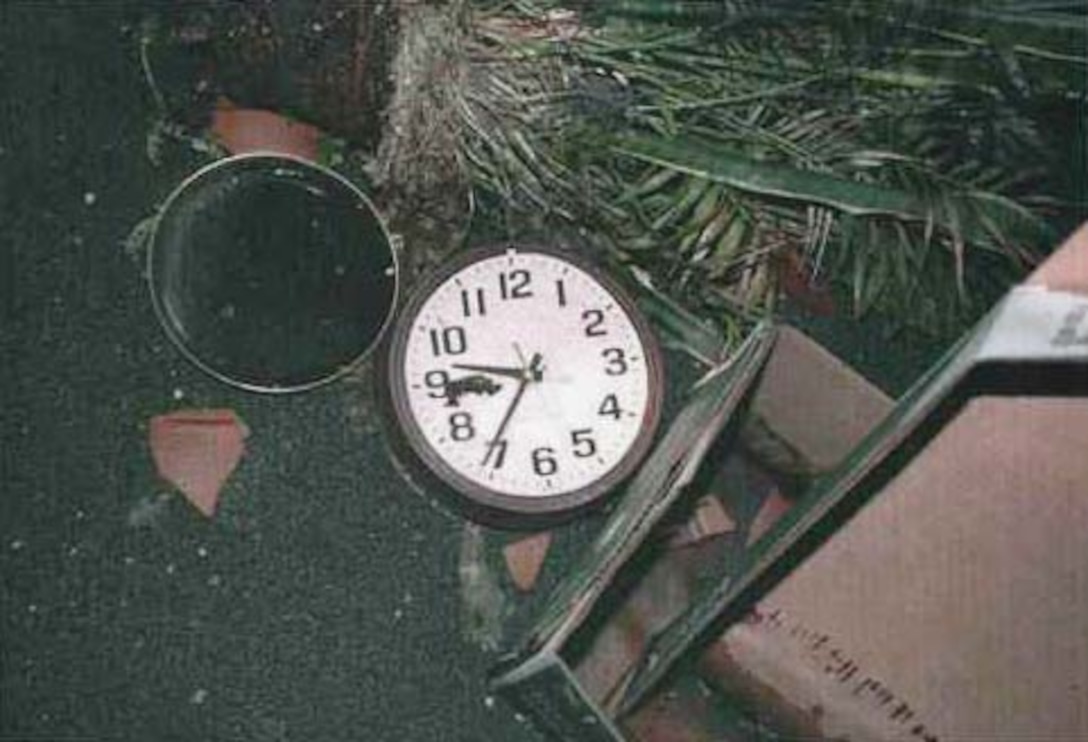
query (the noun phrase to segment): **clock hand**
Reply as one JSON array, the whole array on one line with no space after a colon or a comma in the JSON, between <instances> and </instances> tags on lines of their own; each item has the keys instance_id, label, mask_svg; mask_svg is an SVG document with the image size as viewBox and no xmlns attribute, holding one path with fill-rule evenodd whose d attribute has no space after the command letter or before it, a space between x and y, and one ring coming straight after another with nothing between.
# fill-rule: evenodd
<instances>
[{"instance_id":1,"label":"clock hand","mask_svg":"<svg viewBox=\"0 0 1088 742\"><path fill-rule=\"evenodd\" d=\"M515 342L513 346L516 353L522 366L522 375L527 377L532 381L538 382L542 380L544 367L540 364L542 357L539 353L535 353L530 363L526 364L524 355L519 345Z\"/></svg>"},{"instance_id":2,"label":"clock hand","mask_svg":"<svg viewBox=\"0 0 1088 742\"><path fill-rule=\"evenodd\" d=\"M486 465L490 459L492 453L502 438L502 436L529 383L527 379L522 378L520 382L514 397L506 411L495 434L489 442L482 464Z\"/></svg>"},{"instance_id":3,"label":"clock hand","mask_svg":"<svg viewBox=\"0 0 1088 742\"><path fill-rule=\"evenodd\" d=\"M512 378L520 380L524 379L526 375L524 368L516 367L507 367L483 365L454 363L452 367L456 369L484 373Z\"/></svg>"},{"instance_id":4,"label":"clock hand","mask_svg":"<svg viewBox=\"0 0 1088 742\"><path fill-rule=\"evenodd\" d=\"M531 381L542 381L544 368L541 364L542 358L541 354L536 353L527 365L524 355L518 343L514 342L513 346L523 369L523 374L529 377Z\"/></svg>"},{"instance_id":5,"label":"clock hand","mask_svg":"<svg viewBox=\"0 0 1088 742\"><path fill-rule=\"evenodd\" d=\"M533 357L528 368L519 373L520 382L514 397L504 415L496 432L489 442L482 465L486 465L490 459L492 453L499 443L513 415L521 400L528 385L535 380L535 376L539 371L538 367L542 360L542 356L537 352Z\"/></svg>"}]
</instances>

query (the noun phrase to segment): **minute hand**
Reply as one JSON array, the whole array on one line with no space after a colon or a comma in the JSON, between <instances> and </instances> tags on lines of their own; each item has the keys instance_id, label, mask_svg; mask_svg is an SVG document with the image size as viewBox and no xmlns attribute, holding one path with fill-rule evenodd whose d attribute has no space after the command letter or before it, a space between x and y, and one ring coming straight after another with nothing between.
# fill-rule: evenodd
<instances>
[{"instance_id":1,"label":"minute hand","mask_svg":"<svg viewBox=\"0 0 1088 742\"><path fill-rule=\"evenodd\" d=\"M514 412L518 405L529 383L527 379L522 378L521 382L511 403L507 409L501 422L495 434L488 443L487 449L482 463L486 466L494 449L498 446Z\"/></svg>"},{"instance_id":2,"label":"minute hand","mask_svg":"<svg viewBox=\"0 0 1088 742\"><path fill-rule=\"evenodd\" d=\"M524 394L527 387L533 380L539 369L539 365L542 359L539 353L534 355L527 369L519 370L520 383L514 397L506 411L494 435L490 440L482 463L486 465L490 458L493 451L499 444L508 425Z\"/></svg>"},{"instance_id":3,"label":"minute hand","mask_svg":"<svg viewBox=\"0 0 1088 742\"><path fill-rule=\"evenodd\" d=\"M525 379L526 375L526 369L519 367L506 367L455 363L451 366L456 369L507 377L520 380Z\"/></svg>"}]
</instances>

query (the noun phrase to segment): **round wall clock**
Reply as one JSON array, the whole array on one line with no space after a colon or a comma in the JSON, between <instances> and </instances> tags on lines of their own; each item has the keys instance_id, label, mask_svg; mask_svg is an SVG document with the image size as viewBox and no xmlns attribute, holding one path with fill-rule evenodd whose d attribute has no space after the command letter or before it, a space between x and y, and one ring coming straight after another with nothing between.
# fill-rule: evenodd
<instances>
[{"instance_id":1,"label":"round wall clock","mask_svg":"<svg viewBox=\"0 0 1088 742\"><path fill-rule=\"evenodd\" d=\"M599 500L631 474L651 446L660 415L664 380L660 352L646 320L622 288L592 264L562 250L532 246L505 246L468 251L443 266L416 289L394 326L387 358L388 389L397 430L415 457L448 488L484 511L544 516L566 513Z\"/></svg>"}]
</instances>

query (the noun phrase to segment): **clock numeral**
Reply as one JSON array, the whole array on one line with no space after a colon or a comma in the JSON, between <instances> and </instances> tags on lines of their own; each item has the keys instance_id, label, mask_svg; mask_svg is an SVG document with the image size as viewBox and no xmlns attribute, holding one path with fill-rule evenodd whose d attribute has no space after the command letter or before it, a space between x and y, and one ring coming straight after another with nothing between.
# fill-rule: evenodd
<instances>
[{"instance_id":1,"label":"clock numeral","mask_svg":"<svg viewBox=\"0 0 1088 742\"><path fill-rule=\"evenodd\" d=\"M564 281L561 279L557 279L556 282L558 305L561 307L567 306L567 302Z\"/></svg>"},{"instance_id":2,"label":"clock numeral","mask_svg":"<svg viewBox=\"0 0 1088 742\"><path fill-rule=\"evenodd\" d=\"M472 423L472 418L469 412L457 412L450 415L449 421L451 428L450 437L455 441L461 442L471 440L475 435L475 429Z\"/></svg>"},{"instance_id":3,"label":"clock numeral","mask_svg":"<svg viewBox=\"0 0 1088 742\"><path fill-rule=\"evenodd\" d=\"M448 390L449 376L447 372L443 370L433 370L425 373L424 378L424 384L429 389L428 396L435 399L447 399L449 395Z\"/></svg>"},{"instance_id":4,"label":"clock numeral","mask_svg":"<svg viewBox=\"0 0 1088 742\"><path fill-rule=\"evenodd\" d=\"M499 277L500 289L500 295L503 300L510 299L528 298L532 296L532 291L528 288L531 281L531 273L527 270L521 269L517 269L507 273L500 273Z\"/></svg>"},{"instance_id":5,"label":"clock numeral","mask_svg":"<svg viewBox=\"0 0 1088 742\"><path fill-rule=\"evenodd\" d=\"M440 356L444 353L450 355L456 355L463 354L467 349L467 339L464 329L459 326L449 326L438 330L434 329L430 330L430 338L433 355Z\"/></svg>"},{"instance_id":6,"label":"clock numeral","mask_svg":"<svg viewBox=\"0 0 1088 742\"><path fill-rule=\"evenodd\" d=\"M608 362L605 368L606 375L616 376L625 374L628 370L628 364L624 352L621 348L613 348L604 349L601 354Z\"/></svg>"},{"instance_id":7,"label":"clock numeral","mask_svg":"<svg viewBox=\"0 0 1088 742\"><path fill-rule=\"evenodd\" d=\"M558 469L558 463L554 457L555 451L550 447L541 447L533 450L532 457L533 471L540 476L549 476L555 474Z\"/></svg>"},{"instance_id":8,"label":"clock numeral","mask_svg":"<svg viewBox=\"0 0 1088 742\"><path fill-rule=\"evenodd\" d=\"M604 322L605 314L601 309L587 309L582 314L582 319L587 322L584 329L585 335L589 337L607 336L607 332L602 326Z\"/></svg>"},{"instance_id":9,"label":"clock numeral","mask_svg":"<svg viewBox=\"0 0 1088 742\"><path fill-rule=\"evenodd\" d=\"M483 463L486 465L490 460L492 468L498 469L503 466L505 459L508 445L508 441L503 438L492 443L489 447ZM492 454L495 457L492 459Z\"/></svg>"},{"instance_id":10,"label":"clock numeral","mask_svg":"<svg viewBox=\"0 0 1088 742\"><path fill-rule=\"evenodd\" d=\"M467 318L472 316L474 312L481 316L486 315L486 306L484 289L478 287L473 293L466 289L461 291L461 300L463 312L463 316Z\"/></svg>"},{"instance_id":11,"label":"clock numeral","mask_svg":"<svg viewBox=\"0 0 1088 742\"><path fill-rule=\"evenodd\" d=\"M598 410L598 415L604 417L613 417L616 421L620 419L622 412L615 394L608 394L602 402Z\"/></svg>"},{"instance_id":12,"label":"clock numeral","mask_svg":"<svg viewBox=\"0 0 1088 742\"><path fill-rule=\"evenodd\" d=\"M592 429L579 429L571 432L571 437L574 455L579 458L587 458L596 454L597 448L596 444L592 437Z\"/></svg>"}]
</instances>

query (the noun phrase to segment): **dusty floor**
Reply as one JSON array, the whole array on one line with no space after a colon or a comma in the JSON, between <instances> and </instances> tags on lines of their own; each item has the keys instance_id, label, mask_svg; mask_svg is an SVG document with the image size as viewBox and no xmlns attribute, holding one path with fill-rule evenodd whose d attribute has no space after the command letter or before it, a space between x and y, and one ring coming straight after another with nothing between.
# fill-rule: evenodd
<instances>
[{"instance_id":1,"label":"dusty floor","mask_svg":"<svg viewBox=\"0 0 1088 742\"><path fill-rule=\"evenodd\" d=\"M305 395L272 399L234 391L201 375L169 345L152 315L139 264L121 246L131 227L174 186L190 163L170 159L154 168L145 155L145 138L154 108L141 75L133 27L136 11L112 2L4 3L0 11L0 217L3 380L0 517L0 739L511 740L536 738L508 707L487 697L483 677L491 658L461 638L457 567L461 525L406 490L387 459L380 436L351 414L359 387L343 383ZM250 426L249 452L229 483L217 519L208 521L158 482L147 447L147 420L153 415L182 406L232 407Z\"/></svg>"},{"instance_id":2,"label":"dusty floor","mask_svg":"<svg viewBox=\"0 0 1088 742\"><path fill-rule=\"evenodd\" d=\"M302 395L276 399L237 392L200 374L167 342L151 312L139 262L122 245L130 230L194 163L175 153L154 167L146 155L146 137L155 107L141 74L136 37L138 8L110 2L0 3L0 337L4 367L0 473L0 739L85 740L513 740L537 738L507 706L486 695L483 676L492 658L464 638L457 570L462 524L408 492L390 463L377 430L358 414L360 385L346 382ZM247 454L228 485L218 516L209 522L157 480L147 445L147 422L152 415L185 406L234 408L251 428ZM887 388L899 392L932 357L933 348L899 348L893 359L881 337L861 331L857 338L834 334L830 339Z\"/></svg>"}]
</instances>

